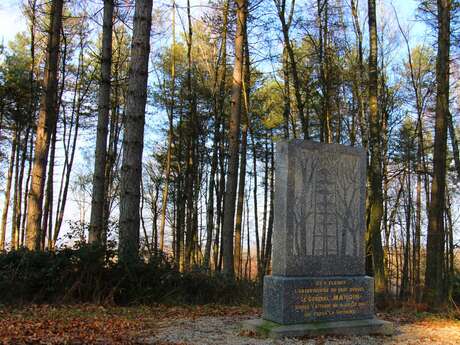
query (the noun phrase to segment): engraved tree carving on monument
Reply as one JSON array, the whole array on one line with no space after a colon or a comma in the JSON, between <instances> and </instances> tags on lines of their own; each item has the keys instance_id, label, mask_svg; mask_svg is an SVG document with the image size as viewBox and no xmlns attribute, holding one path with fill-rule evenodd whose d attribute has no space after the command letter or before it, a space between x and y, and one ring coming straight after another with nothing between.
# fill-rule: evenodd
<instances>
[{"instance_id":1,"label":"engraved tree carving on monument","mask_svg":"<svg viewBox=\"0 0 460 345\"><path fill-rule=\"evenodd\" d=\"M360 233L364 228L363 219L364 219L363 210L361 206L360 191L360 181L363 177L361 175L363 171L360 160L351 156L343 158L337 165L337 169L342 172L340 178L336 180L337 184L337 218L340 219L342 226L340 253L341 256L359 256L363 254L362 249L358 244L358 237Z\"/></svg>"},{"instance_id":2,"label":"engraved tree carving on monument","mask_svg":"<svg viewBox=\"0 0 460 345\"><path fill-rule=\"evenodd\" d=\"M335 162L326 156L321 158L321 168L319 169L315 184L314 216L312 252L312 255L317 256L338 255L339 251L338 247L339 243L339 225L337 221L336 212L337 207L336 202L336 194L334 180L336 178L334 168Z\"/></svg>"},{"instance_id":3,"label":"engraved tree carving on monument","mask_svg":"<svg viewBox=\"0 0 460 345\"><path fill-rule=\"evenodd\" d=\"M306 256L311 255L311 234L308 230L311 226L314 214L314 210L305 206L313 203L314 193L314 185L315 171L319 163L317 156L311 155L306 159L299 156L295 156L295 172L296 170L294 181L295 187L294 204L293 208L294 212L293 252L297 256Z\"/></svg>"},{"instance_id":4,"label":"engraved tree carving on monument","mask_svg":"<svg viewBox=\"0 0 460 345\"><path fill-rule=\"evenodd\" d=\"M361 249L357 244L357 237L363 225L360 221L363 217L357 213L361 211L359 195L359 181L361 170L359 159L353 156L342 156L331 154L310 154L307 159L298 157L294 161L296 171L294 176L295 192L294 198L293 243L293 253L297 256L357 256L361 254Z\"/></svg>"}]
</instances>

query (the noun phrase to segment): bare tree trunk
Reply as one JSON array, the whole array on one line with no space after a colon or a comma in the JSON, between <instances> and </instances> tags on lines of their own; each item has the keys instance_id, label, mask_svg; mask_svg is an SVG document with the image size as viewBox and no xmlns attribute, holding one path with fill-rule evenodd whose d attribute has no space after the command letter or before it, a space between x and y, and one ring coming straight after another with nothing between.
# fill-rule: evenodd
<instances>
[{"instance_id":1,"label":"bare tree trunk","mask_svg":"<svg viewBox=\"0 0 460 345\"><path fill-rule=\"evenodd\" d=\"M382 142L380 133L382 122L379 118L377 93L378 87L377 45L377 36L376 9L375 0L368 0L368 7L369 33L370 48L369 59L369 105L370 141L369 145L370 153L370 160L369 175L370 187L368 199L368 242L370 246L372 258L372 265L375 284L375 292L382 297L386 291L383 258L383 251L381 239L381 222L383 211L382 180L382 172L381 149Z\"/></svg>"},{"instance_id":2,"label":"bare tree trunk","mask_svg":"<svg viewBox=\"0 0 460 345\"><path fill-rule=\"evenodd\" d=\"M15 249L19 248L20 236L22 210L23 192L23 181L24 177L25 165L27 158L27 152L29 139L31 128L27 127L21 150L22 152L21 157L21 161L20 166L16 166L19 168L19 174L17 186L17 191L18 195L16 199L15 214L13 217L13 223L11 241L11 248ZM19 160L19 154L18 157Z\"/></svg>"},{"instance_id":3,"label":"bare tree trunk","mask_svg":"<svg viewBox=\"0 0 460 345\"><path fill-rule=\"evenodd\" d=\"M78 135L80 124L80 119L82 100L89 89L89 85L82 96L80 88L76 85L75 91L76 103L73 107L72 114L72 119L67 144L65 148L65 157L64 168L61 177L61 185L57 207L56 217L53 236L50 239L49 247L53 250L58 239L64 216L70 180L77 144ZM80 55L80 69L79 73L81 73L81 69L83 62L83 54ZM74 126L74 133L72 139L72 129ZM71 139L73 140L71 145Z\"/></svg>"},{"instance_id":4,"label":"bare tree trunk","mask_svg":"<svg viewBox=\"0 0 460 345\"><path fill-rule=\"evenodd\" d=\"M23 167L23 161L20 160L21 146L23 146L21 138L21 130L18 135L16 150L14 181L13 211L12 218L11 235L11 244L10 248L14 249L17 242L18 236L17 219L20 219L22 188L21 175L24 171L20 168ZM27 136L24 141L27 142Z\"/></svg>"},{"instance_id":5,"label":"bare tree trunk","mask_svg":"<svg viewBox=\"0 0 460 345\"><path fill-rule=\"evenodd\" d=\"M172 53L171 66L171 83L170 90L171 94L168 115L169 126L168 135L168 144L166 160L165 180L162 198L161 219L159 241L159 250L164 251L164 237L166 221L166 215L169 192L169 184L171 167L172 151L174 131L173 126L173 117L175 105L175 58L176 43L175 26L175 19L176 7L175 0L173 0L172 7L172 21L173 41L171 55Z\"/></svg>"},{"instance_id":6,"label":"bare tree trunk","mask_svg":"<svg viewBox=\"0 0 460 345\"><path fill-rule=\"evenodd\" d=\"M319 53L319 62L320 68L319 79L322 91L322 107L320 140L328 143L332 142L330 99L330 81L329 72L328 49L328 18L329 4L328 0L317 0L317 16L319 36L319 41L318 45Z\"/></svg>"},{"instance_id":7,"label":"bare tree trunk","mask_svg":"<svg viewBox=\"0 0 460 345\"><path fill-rule=\"evenodd\" d=\"M424 301L434 308L441 306L446 300L446 294L444 290L443 283L444 239L444 217L445 205L446 171L447 127L449 108L449 70L450 48L450 32L451 0L437 0L438 32L438 48L436 70L436 80L437 86L435 132L433 162L433 175L431 191L431 201L429 211L428 229L427 238L427 250L424 295Z\"/></svg>"},{"instance_id":8,"label":"bare tree trunk","mask_svg":"<svg viewBox=\"0 0 460 345\"><path fill-rule=\"evenodd\" d=\"M58 83L58 71L60 38L62 25L62 20L63 0L53 0L51 4L50 23L48 34L48 42L46 58L45 74L43 84L45 91L40 100L40 108L35 146L35 151L30 192L28 200L28 207L26 245L30 250L39 250L41 241L41 232L40 228L41 224L43 195L48 154L49 150L50 137L53 132L56 125L57 115L57 108L56 99Z\"/></svg>"},{"instance_id":9,"label":"bare tree trunk","mask_svg":"<svg viewBox=\"0 0 460 345\"><path fill-rule=\"evenodd\" d=\"M355 0L351 0L351 5L353 21L354 30L356 34L357 41L358 47L358 62L359 66L358 77L359 78L358 82L356 95L358 103L358 122L360 127L362 142L363 147L367 149L368 141L368 136L366 122L364 99L363 95L364 93L364 77L363 75L365 70L363 60L363 35L361 29L358 13L357 5ZM355 140L354 135L351 139L351 143L353 147Z\"/></svg>"},{"instance_id":10,"label":"bare tree trunk","mask_svg":"<svg viewBox=\"0 0 460 345\"><path fill-rule=\"evenodd\" d=\"M67 131L67 120L63 116L64 134L63 138L64 154L64 164L61 175L61 183L58 196L57 209L54 230L53 234L51 220L49 226L50 226L48 243L48 247L53 251L57 241L62 224L66 205L71 172L74 160L80 123L80 117L83 100L91 86L90 81L82 91L81 77L82 78L84 59L84 48L83 33L81 30L80 35L80 51L78 60L78 64L73 93L71 117L67 139L65 134Z\"/></svg>"},{"instance_id":11,"label":"bare tree trunk","mask_svg":"<svg viewBox=\"0 0 460 345\"><path fill-rule=\"evenodd\" d=\"M235 0L237 7L237 28L235 38L235 61L233 75L233 81L231 99L231 115L229 123L229 131L228 135L229 147L229 153L226 189L224 202L225 206L222 233L223 273L229 276L233 276L234 272L233 241L235 208L238 174L239 137L240 131L241 109L241 99L243 66L244 44L244 32L246 24L247 6L246 0Z\"/></svg>"},{"instance_id":12,"label":"bare tree trunk","mask_svg":"<svg viewBox=\"0 0 460 345\"><path fill-rule=\"evenodd\" d=\"M302 89L298 71L297 63L296 59L289 36L289 31L292 21L294 11L295 1L292 2L288 18L286 19L286 0L274 0L277 9L277 13L281 23L284 45L288 55L293 79L295 99L299 118L301 122L303 134L305 139L309 139L309 120L305 117L304 104L302 98L301 89Z\"/></svg>"},{"instance_id":13,"label":"bare tree trunk","mask_svg":"<svg viewBox=\"0 0 460 345\"><path fill-rule=\"evenodd\" d=\"M103 29L102 38L101 73L100 77L98 103L98 120L96 141L94 171L93 176L93 186L90 221L88 241L98 245L103 245L103 239L104 223L103 219L104 211L105 185L105 174L107 155L107 139L110 110L111 77L112 59L112 34L114 5L113 0L104 0Z\"/></svg>"},{"instance_id":14,"label":"bare tree trunk","mask_svg":"<svg viewBox=\"0 0 460 345\"><path fill-rule=\"evenodd\" d=\"M247 243L247 252L245 266L245 279L250 281L251 277L251 266L252 262L251 257L251 243L249 215L249 195L246 195L245 199L246 209L245 216L246 214L246 219L247 239L246 237Z\"/></svg>"},{"instance_id":15,"label":"bare tree trunk","mask_svg":"<svg viewBox=\"0 0 460 345\"><path fill-rule=\"evenodd\" d=\"M227 54L227 40L228 12L229 4L228 0L225 0L223 10L223 18L220 57L216 67L215 84L219 83L218 89L215 94L214 107L214 113L215 117L214 122L214 133L213 152L211 160L211 164L210 179L208 189L207 226L207 236L204 260L204 266L207 270L210 265L211 250L213 231L215 226L214 219L214 190L216 186L216 179L218 164L219 147L222 139L220 133L223 120L223 112L225 97ZM219 220L216 227L218 232ZM218 250L214 247L214 251Z\"/></svg>"},{"instance_id":16,"label":"bare tree trunk","mask_svg":"<svg viewBox=\"0 0 460 345\"><path fill-rule=\"evenodd\" d=\"M255 140L254 135L254 130L249 122L249 128L251 139L252 146L253 164L253 171L254 185L253 190L254 216L254 220L256 247L256 252L257 274L259 279L261 279L260 273L262 269L261 262L260 244L259 231L258 211L257 180L257 153Z\"/></svg>"},{"instance_id":17,"label":"bare tree trunk","mask_svg":"<svg viewBox=\"0 0 460 345\"><path fill-rule=\"evenodd\" d=\"M10 200L11 187L13 176L13 171L15 163L15 159L17 146L18 136L18 131L16 128L13 133L13 138L11 147L11 151L8 171L7 178L5 193L4 207L3 207L1 224L0 233L0 251L5 249L6 226L8 215Z\"/></svg>"},{"instance_id":18,"label":"bare tree trunk","mask_svg":"<svg viewBox=\"0 0 460 345\"><path fill-rule=\"evenodd\" d=\"M414 267L414 280L415 300L417 303L420 302L421 293L420 266L420 261L421 237L421 208L422 204L421 197L422 181L420 173L417 173L416 199L416 213L415 228L414 249L413 247L414 255L413 265Z\"/></svg>"},{"instance_id":19,"label":"bare tree trunk","mask_svg":"<svg viewBox=\"0 0 460 345\"><path fill-rule=\"evenodd\" d=\"M51 137L51 141L48 174L46 184L45 201L43 209L42 229L41 244L41 249L43 250L45 249L46 237L48 227L48 223L50 220L50 215L52 215L53 194L54 174L55 159L56 147L56 127ZM47 238L50 239L50 236Z\"/></svg>"},{"instance_id":20,"label":"bare tree trunk","mask_svg":"<svg viewBox=\"0 0 460 345\"><path fill-rule=\"evenodd\" d=\"M410 291L409 280L409 268L410 246L410 233L412 217L411 213L412 205L411 176L410 167L410 160L405 164L407 164L406 185L407 187L403 194L406 194L405 211L405 239L403 243L405 243L403 255L403 266L401 282L400 298L405 301L409 296Z\"/></svg>"},{"instance_id":21,"label":"bare tree trunk","mask_svg":"<svg viewBox=\"0 0 460 345\"><path fill-rule=\"evenodd\" d=\"M241 146L240 164L239 175L238 190L237 205L235 225L235 254L234 252L235 260L235 272L237 277L241 278L239 275L242 270L241 266L242 262L242 253L241 232L243 220L243 212L245 188L246 177L247 149L247 134L248 128L249 106L250 84L250 70L249 49L247 37L247 27L245 26L244 53L243 90L244 105L242 113Z\"/></svg>"},{"instance_id":22,"label":"bare tree trunk","mask_svg":"<svg viewBox=\"0 0 460 345\"><path fill-rule=\"evenodd\" d=\"M284 45L283 50L283 75L284 81L283 79L284 84L283 97L284 104L283 111L283 117L284 121L283 126L284 134L284 138L287 139L289 138L289 125L291 113L291 109L290 104L291 100L290 93L290 85L289 68L288 55L286 45Z\"/></svg>"},{"instance_id":23,"label":"bare tree trunk","mask_svg":"<svg viewBox=\"0 0 460 345\"><path fill-rule=\"evenodd\" d=\"M26 196L24 202L24 211L22 215L20 234L18 241L18 245L16 246L24 245L25 241L26 228L26 224L28 211L28 200L27 196L29 192L31 178L32 166L32 161L34 137L33 132L30 137L29 150L29 161L27 175L27 179L26 179L24 195Z\"/></svg>"},{"instance_id":24,"label":"bare tree trunk","mask_svg":"<svg viewBox=\"0 0 460 345\"><path fill-rule=\"evenodd\" d=\"M144 132L145 114L147 95L148 66L150 49L150 36L152 17L152 0L136 0L135 7L131 54L128 85L128 93L126 103L126 119L123 146L123 152L120 187L119 252L119 260L127 262L138 260L140 218L139 214L140 192L140 185L142 170L142 159Z\"/></svg>"},{"instance_id":25,"label":"bare tree trunk","mask_svg":"<svg viewBox=\"0 0 460 345\"><path fill-rule=\"evenodd\" d=\"M266 237L264 254L263 265L263 274L267 274L270 266L270 262L272 249L272 238L274 222L274 174L275 170L274 159L274 144L272 139L270 145L270 203L270 207L268 221L267 233ZM271 129L271 135L273 138L273 132Z\"/></svg>"},{"instance_id":26,"label":"bare tree trunk","mask_svg":"<svg viewBox=\"0 0 460 345\"><path fill-rule=\"evenodd\" d=\"M187 86L188 118L186 124L187 129L186 136L186 150L185 161L186 165L185 174L185 181L184 186L186 201L186 239L185 248L184 267L187 271L189 269L193 250L193 243L197 229L194 220L194 208L195 204L194 189L197 189L196 180L198 164L196 152L198 133L198 126L196 112L196 95L193 87L192 78L193 63L192 58L193 30L191 16L191 11L190 0L187 0L187 7L188 29L187 37L186 41L187 45L187 75L186 80Z\"/></svg>"},{"instance_id":27,"label":"bare tree trunk","mask_svg":"<svg viewBox=\"0 0 460 345\"><path fill-rule=\"evenodd\" d=\"M264 145L265 143L264 154L264 177L263 184L264 188L263 205L262 225L261 240L261 263L259 275L261 279L263 278L265 265L264 263L265 257L266 241L268 210L268 189L269 181L268 183L269 177L269 165L268 136L265 132Z\"/></svg>"},{"instance_id":28,"label":"bare tree trunk","mask_svg":"<svg viewBox=\"0 0 460 345\"><path fill-rule=\"evenodd\" d=\"M460 159L459 146L458 139L455 132L455 127L453 121L452 115L449 110L447 117L447 121L450 139L452 147L452 154L454 159L455 167L457 171L457 179L460 180Z\"/></svg>"},{"instance_id":29,"label":"bare tree trunk","mask_svg":"<svg viewBox=\"0 0 460 345\"><path fill-rule=\"evenodd\" d=\"M446 218L448 227L446 233L447 237L446 250L446 256L447 266L446 275L448 279L445 280L446 283L447 297L450 301L452 299L453 289L453 281L455 278L455 256L454 249L455 251L454 236L454 227L451 208L451 199L449 189L446 189Z\"/></svg>"}]
</instances>

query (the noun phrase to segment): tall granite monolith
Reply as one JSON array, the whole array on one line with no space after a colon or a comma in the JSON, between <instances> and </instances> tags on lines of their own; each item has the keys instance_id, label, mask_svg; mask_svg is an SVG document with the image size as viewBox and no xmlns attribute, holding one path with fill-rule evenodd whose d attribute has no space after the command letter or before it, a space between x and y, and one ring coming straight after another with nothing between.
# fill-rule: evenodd
<instances>
[{"instance_id":1,"label":"tall granite monolith","mask_svg":"<svg viewBox=\"0 0 460 345\"><path fill-rule=\"evenodd\" d=\"M365 242L366 154L364 150L335 144L326 144L300 140L277 142L275 161L275 185L272 274L264 278L262 319L245 321L242 327L274 337L326 334L392 334L392 325L388 322L376 319L374 315L373 278L365 276Z\"/></svg>"}]
</instances>

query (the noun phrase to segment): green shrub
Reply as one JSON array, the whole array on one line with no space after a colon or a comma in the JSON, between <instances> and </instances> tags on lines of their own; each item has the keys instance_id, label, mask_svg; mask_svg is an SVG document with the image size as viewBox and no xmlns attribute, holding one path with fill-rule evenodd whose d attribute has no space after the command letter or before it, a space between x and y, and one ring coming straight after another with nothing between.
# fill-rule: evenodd
<instances>
[{"instance_id":1,"label":"green shrub","mask_svg":"<svg viewBox=\"0 0 460 345\"><path fill-rule=\"evenodd\" d=\"M32 303L111 303L123 305L130 304L174 303L193 304L205 304L209 303L230 304L244 303L254 305L260 303L260 286L251 281L236 281L219 274L210 275L200 271L180 273L170 259L161 253L154 254L151 259L128 265L117 263L112 250L107 251L93 246L84 245L76 249L60 249L54 252L34 252L23 249L0 254L0 303L5 304Z\"/></svg>"}]
</instances>

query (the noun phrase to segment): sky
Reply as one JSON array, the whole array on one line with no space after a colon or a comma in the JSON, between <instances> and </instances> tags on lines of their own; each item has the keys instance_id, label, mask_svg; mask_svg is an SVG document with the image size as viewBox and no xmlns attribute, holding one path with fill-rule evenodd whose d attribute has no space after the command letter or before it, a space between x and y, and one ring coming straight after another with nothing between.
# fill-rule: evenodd
<instances>
[{"instance_id":1,"label":"sky","mask_svg":"<svg viewBox=\"0 0 460 345\"><path fill-rule=\"evenodd\" d=\"M26 30L26 23L23 15L21 9L22 0L1 0L0 5L0 41L6 45L8 41L12 40L17 33Z\"/></svg>"},{"instance_id":2,"label":"sky","mask_svg":"<svg viewBox=\"0 0 460 345\"><path fill-rule=\"evenodd\" d=\"M0 42L6 43L10 40L12 40L17 33L26 30L26 23L21 11L23 0L0 0ZM412 17L418 2L417 0L382 0L386 3L393 3L401 17L409 18ZM192 0L192 3L206 3L206 0ZM347 4L348 0L343 1ZM272 0L264 0L268 2Z\"/></svg>"}]
</instances>

